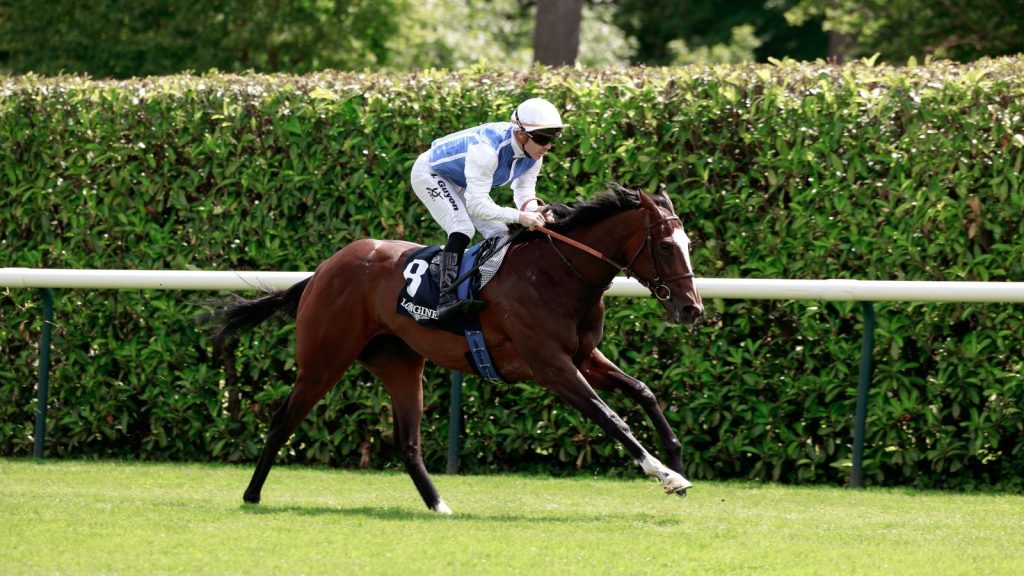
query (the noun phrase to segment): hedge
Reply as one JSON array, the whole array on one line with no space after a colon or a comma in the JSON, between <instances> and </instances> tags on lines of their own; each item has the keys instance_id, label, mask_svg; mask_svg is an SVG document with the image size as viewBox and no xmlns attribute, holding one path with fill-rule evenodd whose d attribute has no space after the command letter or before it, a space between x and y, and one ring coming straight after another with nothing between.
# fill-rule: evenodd
<instances>
[{"instance_id":1,"label":"hedge","mask_svg":"<svg viewBox=\"0 0 1024 576\"><path fill-rule=\"evenodd\" d=\"M352 240L371 236L440 244L443 235L411 192L406 178L414 158L436 137L479 122L506 119L517 102L535 94L554 101L571 127L549 157L538 185L541 196L561 202L590 197L611 180L649 191L666 186L695 243L693 259L699 277L1022 281L1024 57L958 65L939 61L911 67L783 62L761 65L587 71L537 68L523 74L486 68L401 74L219 75L153 77L114 82L75 76L0 78L0 234L6 266L97 269L308 270ZM693 479L746 478L787 482L845 483L848 476L862 319L856 302L709 300L707 320L692 328L667 327L652 300L609 298L604 352L624 369L651 385L683 442L688 475ZM251 463L258 453L271 411L288 392L294 371L290 324L270 323L243 340L232 371L224 372L195 324L197 301L224 293L64 290L58 291L47 456ZM867 484L1024 491L1024 386L1021 343L1024 321L1020 305L879 303L864 471ZM464 471L638 474L622 449L532 382L492 386L469 377L465 389ZM390 400L368 372L354 367L302 425L281 460L303 464L399 466L390 446ZM40 312L35 291L9 289L0 298L0 455L25 456L31 452ZM443 469L447 439L448 374L432 367L425 383L424 451L429 468ZM658 449L648 421L634 405L613 395L609 399L645 445Z\"/></svg>"}]
</instances>

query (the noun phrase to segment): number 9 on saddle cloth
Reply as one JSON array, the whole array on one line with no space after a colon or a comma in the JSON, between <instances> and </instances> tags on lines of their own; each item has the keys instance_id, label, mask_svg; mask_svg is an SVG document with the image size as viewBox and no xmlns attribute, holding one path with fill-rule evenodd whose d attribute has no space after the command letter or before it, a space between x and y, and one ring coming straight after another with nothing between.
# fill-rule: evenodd
<instances>
[{"instance_id":1,"label":"number 9 on saddle cloth","mask_svg":"<svg viewBox=\"0 0 1024 576\"><path fill-rule=\"evenodd\" d=\"M405 287L399 293L396 309L397 314L411 317L424 326L442 329L460 335L465 334L469 343L469 359L483 378L494 381L500 379L487 352L477 315L461 315L442 322L438 320L436 310L439 298L440 256L442 245L423 247L409 256L402 272L405 279ZM507 236L497 236L470 247L464 255L459 272L460 281L456 287L460 301L474 298L499 269L508 248ZM469 274L481 262L479 269Z\"/></svg>"}]
</instances>

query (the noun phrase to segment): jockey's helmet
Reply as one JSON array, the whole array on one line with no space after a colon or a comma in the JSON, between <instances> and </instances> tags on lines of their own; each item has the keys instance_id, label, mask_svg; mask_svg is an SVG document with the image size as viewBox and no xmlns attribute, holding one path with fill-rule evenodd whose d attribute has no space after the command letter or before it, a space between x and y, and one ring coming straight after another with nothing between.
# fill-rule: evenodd
<instances>
[{"instance_id":1,"label":"jockey's helmet","mask_svg":"<svg viewBox=\"0 0 1024 576\"><path fill-rule=\"evenodd\" d=\"M553 104L543 98L530 98L517 106L511 117L511 123L516 127L527 132L542 130L560 129L564 127L559 113Z\"/></svg>"}]
</instances>

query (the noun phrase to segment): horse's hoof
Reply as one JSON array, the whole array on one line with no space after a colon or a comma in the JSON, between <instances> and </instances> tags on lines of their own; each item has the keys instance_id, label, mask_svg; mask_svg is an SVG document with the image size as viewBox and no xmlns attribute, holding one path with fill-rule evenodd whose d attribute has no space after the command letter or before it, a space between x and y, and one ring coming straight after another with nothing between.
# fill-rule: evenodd
<instances>
[{"instance_id":1,"label":"horse's hoof","mask_svg":"<svg viewBox=\"0 0 1024 576\"><path fill-rule=\"evenodd\" d=\"M454 513L443 500L439 500L437 504L433 508L434 511L442 515L450 516Z\"/></svg>"},{"instance_id":2,"label":"horse's hoof","mask_svg":"<svg viewBox=\"0 0 1024 576\"><path fill-rule=\"evenodd\" d=\"M664 491L669 494L685 494L686 491L692 487L692 484L683 476L673 472L666 475L662 482Z\"/></svg>"},{"instance_id":3,"label":"horse's hoof","mask_svg":"<svg viewBox=\"0 0 1024 576\"><path fill-rule=\"evenodd\" d=\"M248 504L260 504L260 496L251 496L247 494L243 496L244 502Z\"/></svg>"}]
</instances>

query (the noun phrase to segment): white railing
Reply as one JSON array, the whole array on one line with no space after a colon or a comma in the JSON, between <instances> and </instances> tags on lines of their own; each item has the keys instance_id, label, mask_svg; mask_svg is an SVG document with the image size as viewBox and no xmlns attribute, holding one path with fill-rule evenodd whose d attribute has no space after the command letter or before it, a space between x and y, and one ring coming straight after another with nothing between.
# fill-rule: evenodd
<instances>
[{"instance_id":1,"label":"white railing","mask_svg":"<svg viewBox=\"0 0 1024 576\"><path fill-rule=\"evenodd\" d=\"M793 300L858 301L862 303L864 315L864 331L857 394L850 486L861 487L862 468L868 394L872 364L873 335L875 319L872 303L878 301L1023 303L1024 299L1024 282L896 281L749 279L699 278L695 281L702 298ZM127 270L99 270L0 268L0 287L42 289L44 294L44 325L40 350L38 399L36 413L35 456L42 458L45 431L49 362L50 325L52 314L52 288L82 289L251 290L284 289L309 276L311 272ZM613 296L648 296L649 292L635 280L617 276L606 294ZM451 422L460 419L461 375L452 378ZM457 433L449 435L449 471L457 471L458 441Z\"/></svg>"},{"instance_id":2,"label":"white railing","mask_svg":"<svg viewBox=\"0 0 1024 576\"><path fill-rule=\"evenodd\" d=\"M847 301L983 302L1016 303L1024 302L1024 282L897 281L753 279L697 278L696 285L703 298ZM133 270L100 270L0 268L0 286L24 288L135 289L204 290L284 289L309 276L312 272ZM606 294L613 296L646 296L650 293L634 279L616 277Z\"/></svg>"}]
</instances>

